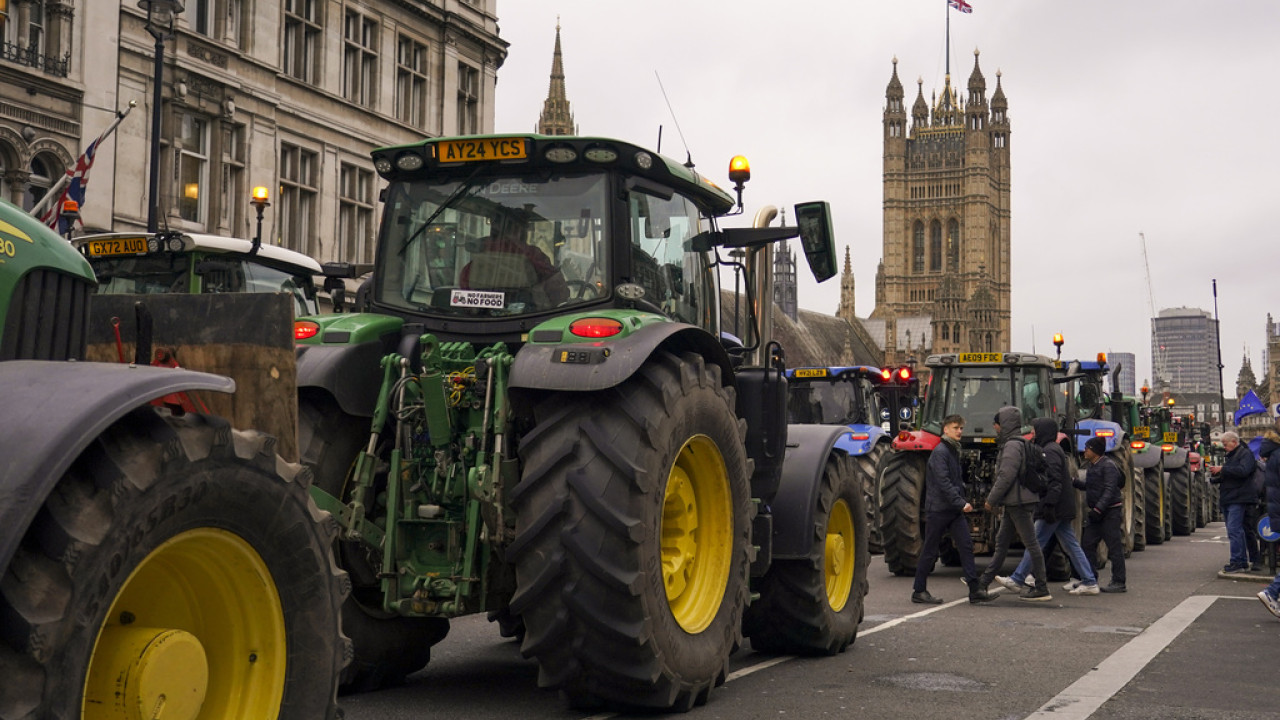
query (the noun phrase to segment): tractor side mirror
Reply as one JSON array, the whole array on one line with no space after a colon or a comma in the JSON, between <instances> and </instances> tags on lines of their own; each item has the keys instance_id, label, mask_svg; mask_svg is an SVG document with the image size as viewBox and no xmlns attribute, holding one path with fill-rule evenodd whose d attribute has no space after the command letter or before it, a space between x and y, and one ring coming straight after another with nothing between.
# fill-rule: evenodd
<instances>
[{"instance_id":1,"label":"tractor side mirror","mask_svg":"<svg viewBox=\"0 0 1280 720\"><path fill-rule=\"evenodd\" d=\"M836 254L829 205L824 201L815 201L794 205L795 215L806 259L816 280L822 282L836 275Z\"/></svg>"}]
</instances>

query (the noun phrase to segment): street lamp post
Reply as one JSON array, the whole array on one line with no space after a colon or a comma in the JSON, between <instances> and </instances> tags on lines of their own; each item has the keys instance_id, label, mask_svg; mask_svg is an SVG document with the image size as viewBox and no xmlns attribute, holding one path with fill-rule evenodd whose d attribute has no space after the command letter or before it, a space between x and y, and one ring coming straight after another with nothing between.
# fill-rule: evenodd
<instances>
[{"instance_id":1,"label":"street lamp post","mask_svg":"<svg viewBox=\"0 0 1280 720\"><path fill-rule=\"evenodd\" d=\"M147 13L146 29L155 39L153 86L153 92L147 229L149 233L157 233L158 227L160 149L162 87L163 83L164 39L174 31L176 15L184 11L184 0L138 0L138 6Z\"/></svg>"},{"instance_id":2,"label":"street lamp post","mask_svg":"<svg viewBox=\"0 0 1280 720\"><path fill-rule=\"evenodd\" d=\"M261 242L263 215L265 208L270 206L268 199L268 188L264 186L255 186L252 191L252 196L250 202L254 207L256 212L256 233L253 240L249 254L253 255L257 253L260 247Z\"/></svg>"}]
</instances>

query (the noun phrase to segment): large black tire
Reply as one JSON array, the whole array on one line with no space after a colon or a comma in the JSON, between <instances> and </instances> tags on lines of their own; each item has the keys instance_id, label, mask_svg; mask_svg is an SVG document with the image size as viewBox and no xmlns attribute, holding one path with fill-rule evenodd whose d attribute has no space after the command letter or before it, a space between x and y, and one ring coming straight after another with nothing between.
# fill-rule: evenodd
<instances>
[{"instance_id":1,"label":"large black tire","mask_svg":"<svg viewBox=\"0 0 1280 720\"><path fill-rule=\"evenodd\" d=\"M913 576L922 550L924 485L928 453L916 451L891 451L885 458L879 480L880 494L880 517L885 561L892 573L899 576Z\"/></svg>"},{"instance_id":2,"label":"large black tire","mask_svg":"<svg viewBox=\"0 0 1280 720\"><path fill-rule=\"evenodd\" d=\"M1195 488L1197 501L1196 506L1196 528L1205 528L1210 520L1211 504L1209 487L1207 481L1207 474L1202 464L1200 469L1193 478L1193 484Z\"/></svg>"},{"instance_id":3,"label":"large black tire","mask_svg":"<svg viewBox=\"0 0 1280 720\"><path fill-rule=\"evenodd\" d=\"M1193 506L1191 497L1192 491L1190 470L1186 464L1169 472L1169 487L1171 499L1172 521L1172 531L1174 535L1182 536L1191 534L1194 527L1191 513Z\"/></svg>"},{"instance_id":4,"label":"large black tire","mask_svg":"<svg viewBox=\"0 0 1280 720\"><path fill-rule=\"evenodd\" d=\"M1133 496L1132 551L1145 551L1147 544L1147 532L1146 525L1147 521L1145 484L1143 470L1135 466L1131 465L1126 484Z\"/></svg>"},{"instance_id":5,"label":"large black tire","mask_svg":"<svg viewBox=\"0 0 1280 720\"><path fill-rule=\"evenodd\" d=\"M711 689L727 677L729 655L741 645L743 613L749 596L748 576L753 507L749 485L752 467L745 450L746 424L735 415L735 390L722 385L719 368L694 354L673 355L659 350L630 380L599 393L555 394L535 401L535 427L521 438L522 480L509 496L516 511L516 539L507 549L507 558L516 564L517 589L510 608L524 619L523 654L538 659L540 686L560 689L573 706L685 711L705 701Z\"/></svg>"},{"instance_id":6,"label":"large black tire","mask_svg":"<svg viewBox=\"0 0 1280 720\"><path fill-rule=\"evenodd\" d=\"M880 528L878 480L880 476L880 469L889 448L889 442L886 440L876 443L868 453L853 458L859 481L863 489L865 513L867 521L866 525L868 534L867 548L870 554L879 554L883 552L883 541Z\"/></svg>"},{"instance_id":7,"label":"large black tire","mask_svg":"<svg viewBox=\"0 0 1280 720\"><path fill-rule=\"evenodd\" d=\"M1146 541L1150 545L1162 544L1165 540L1164 529L1164 516L1166 512L1166 500L1164 492L1163 471L1158 464L1153 467L1143 469L1144 485L1144 500Z\"/></svg>"},{"instance_id":8,"label":"large black tire","mask_svg":"<svg viewBox=\"0 0 1280 720\"><path fill-rule=\"evenodd\" d=\"M340 630L340 607L349 585L334 562L331 547L338 525L310 501L307 472L277 460L272 437L232 430L223 419L193 414L173 418L167 411L144 406L112 425L74 461L27 530L0 583L0 717L55 719L133 717L144 704L149 714L162 694L172 715L220 720L275 717L297 720L337 717L336 695L339 671L350 652Z\"/></svg>"},{"instance_id":9,"label":"large black tire","mask_svg":"<svg viewBox=\"0 0 1280 720\"><path fill-rule=\"evenodd\" d=\"M345 693L365 692L404 683L406 676L425 667L430 660L431 648L448 634L449 620L442 618L408 618L384 612L380 576L381 551L358 542L338 541L334 547L339 565L351 575L352 591L342 608L343 630L353 643L354 657L341 677L341 690ZM369 443L371 420L344 414L333 400L321 394L309 393L299 398L299 442L302 463L312 470L317 487L342 500L348 499L350 492L348 485L357 456ZM369 513L385 512L384 508L371 506ZM385 481L386 468L381 468L379 481Z\"/></svg>"},{"instance_id":10,"label":"large black tire","mask_svg":"<svg viewBox=\"0 0 1280 720\"><path fill-rule=\"evenodd\" d=\"M1163 530L1164 538L1167 542L1173 538L1173 495L1170 472L1163 472L1163 495L1165 499L1165 506L1163 512Z\"/></svg>"},{"instance_id":11,"label":"large black tire","mask_svg":"<svg viewBox=\"0 0 1280 720\"><path fill-rule=\"evenodd\" d=\"M842 456L834 454L827 459L814 517L814 531L809 556L801 560L776 560L757 586L761 597L748 607L743 629L756 651L778 654L829 655L842 652L855 640L867 585L867 568L870 556L866 546L867 526L859 518L865 518L863 486L850 467L852 463Z\"/></svg>"}]
</instances>

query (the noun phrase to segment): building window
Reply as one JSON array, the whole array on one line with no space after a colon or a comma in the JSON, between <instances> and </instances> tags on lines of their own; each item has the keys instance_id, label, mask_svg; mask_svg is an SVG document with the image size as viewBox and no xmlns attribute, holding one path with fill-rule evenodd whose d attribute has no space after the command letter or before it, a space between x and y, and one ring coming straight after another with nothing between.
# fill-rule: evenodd
<instances>
[{"instance_id":1,"label":"building window","mask_svg":"<svg viewBox=\"0 0 1280 720\"><path fill-rule=\"evenodd\" d=\"M187 18L192 30L199 34L212 37L214 33L214 0L190 0L187 10Z\"/></svg>"},{"instance_id":2,"label":"building window","mask_svg":"<svg viewBox=\"0 0 1280 720\"><path fill-rule=\"evenodd\" d=\"M344 163L340 170L339 207L339 236L341 260L359 263L372 262L373 197L374 177L372 171Z\"/></svg>"},{"instance_id":3,"label":"building window","mask_svg":"<svg viewBox=\"0 0 1280 720\"><path fill-rule=\"evenodd\" d=\"M947 250L947 261L948 271L955 272L959 271L960 248L960 242L958 226L958 221L953 218L948 223L946 252Z\"/></svg>"},{"instance_id":4,"label":"building window","mask_svg":"<svg viewBox=\"0 0 1280 720\"><path fill-rule=\"evenodd\" d=\"M178 159L179 196L178 203L179 214L182 219L192 222L205 222L208 201L209 185L208 181L209 125L207 120L185 113L181 118L179 140L181 144Z\"/></svg>"},{"instance_id":5,"label":"building window","mask_svg":"<svg viewBox=\"0 0 1280 720\"><path fill-rule=\"evenodd\" d=\"M56 178L61 176L62 172L59 168L56 159L43 153L34 157L31 162L27 190L24 196L23 209L29 211L40 201L49 190Z\"/></svg>"},{"instance_id":6,"label":"building window","mask_svg":"<svg viewBox=\"0 0 1280 720\"><path fill-rule=\"evenodd\" d=\"M942 266L942 235L941 224L936 220L931 223L930 232L930 242L929 263L931 272L937 272L941 270Z\"/></svg>"},{"instance_id":7,"label":"building window","mask_svg":"<svg viewBox=\"0 0 1280 720\"><path fill-rule=\"evenodd\" d=\"M68 38L60 38L57 25L49 26L49 10L47 0L28 0L24 3L7 0L0 0L0 47L0 59L37 69L65 78L68 74L70 52L61 50L68 42Z\"/></svg>"},{"instance_id":8,"label":"building window","mask_svg":"<svg viewBox=\"0 0 1280 720\"><path fill-rule=\"evenodd\" d=\"M237 236L249 197L245 187L244 176L245 159L244 126L228 124L224 124L221 154L221 185L219 226Z\"/></svg>"},{"instance_id":9,"label":"building window","mask_svg":"<svg viewBox=\"0 0 1280 720\"><path fill-rule=\"evenodd\" d=\"M319 163L319 154L288 143L282 143L280 161L280 193L279 206L280 240L285 247L319 258L322 248L314 231L318 195L317 182Z\"/></svg>"},{"instance_id":10,"label":"building window","mask_svg":"<svg viewBox=\"0 0 1280 720\"><path fill-rule=\"evenodd\" d=\"M285 23L283 49L283 70L287 75L306 82L315 82L318 78L319 48L322 30L320 10L320 0L285 0Z\"/></svg>"},{"instance_id":11,"label":"building window","mask_svg":"<svg viewBox=\"0 0 1280 720\"><path fill-rule=\"evenodd\" d=\"M343 82L342 92L344 97L351 102L364 106L371 106L375 101L377 55L376 53L377 23L373 20L353 11L348 10L345 17L344 30Z\"/></svg>"},{"instance_id":12,"label":"building window","mask_svg":"<svg viewBox=\"0 0 1280 720\"><path fill-rule=\"evenodd\" d=\"M925 255L924 232L924 228L923 223L917 221L914 226L913 232L912 251L912 273L920 274L924 272L924 259Z\"/></svg>"},{"instance_id":13,"label":"building window","mask_svg":"<svg viewBox=\"0 0 1280 720\"><path fill-rule=\"evenodd\" d=\"M479 71L468 65L460 63L458 69L459 74L457 112L458 134L474 134L479 132L478 119L479 84Z\"/></svg>"},{"instance_id":14,"label":"building window","mask_svg":"<svg viewBox=\"0 0 1280 720\"><path fill-rule=\"evenodd\" d=\"M397 54L396 107L397 119L418 128L424 127L426 120L427 84L427 46L401 35L398 40Z\"/></svg>"}]
</instances>

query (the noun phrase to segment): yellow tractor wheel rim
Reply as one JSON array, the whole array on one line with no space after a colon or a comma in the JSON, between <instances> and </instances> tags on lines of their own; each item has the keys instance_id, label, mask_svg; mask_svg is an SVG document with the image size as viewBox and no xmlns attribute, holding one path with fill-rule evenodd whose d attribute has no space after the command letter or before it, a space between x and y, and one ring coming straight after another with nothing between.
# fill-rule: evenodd
<instances>
[{"instance_id":1,"label":"yellow tractor wheel rim","mask_svg":"<svg viewBox=\"0 0 1280 720\"><path fill-rule=\"evenodd\" d=\"M151 552L130 575L113 601L96 640L86 679L82 715L85 720L164 718L168 720L216 720L276 717L283 697L286 657L286 641L282 605L273 580L261 556L243 538L222 529L202 528L178 534Z\"/></svg>"},{"instance_id":2,"label":"yellow tractor wheel rim","mask_svg":"<svg viewBox=\"0 0 1280 720\"><path fill-rule=\"evenodd\" d=\"M855 557L856 541L852 516L848 503L840 498L833 506L828 523L824 555L824 569L827 600L833 611L840 612L845 606L851 594L856 561Z\"/></svg>"},{"instance_id":3,"label":"yellow tractor wheel rim","mask_svg":"<svg viewBox=\"0 0 1280 720\"><path fill-rule=\"evenodd\" d=\"M670 609L677 623L688 633L695 634L705 630L715 618L722 604L732 562L734 533L729 478L723 458L715 442L705 435L699 435L689 439L680 450L669 473L665 489L660 534L663 580Z\"/></svg>"}]
</instances>

